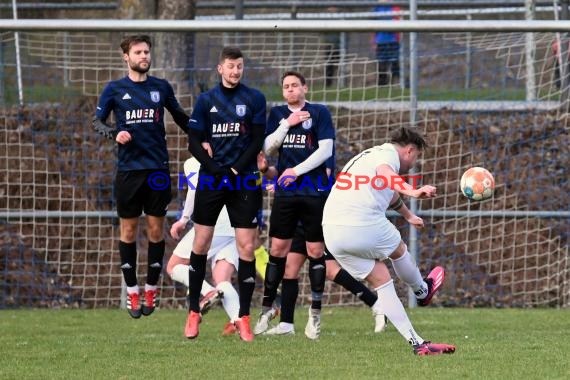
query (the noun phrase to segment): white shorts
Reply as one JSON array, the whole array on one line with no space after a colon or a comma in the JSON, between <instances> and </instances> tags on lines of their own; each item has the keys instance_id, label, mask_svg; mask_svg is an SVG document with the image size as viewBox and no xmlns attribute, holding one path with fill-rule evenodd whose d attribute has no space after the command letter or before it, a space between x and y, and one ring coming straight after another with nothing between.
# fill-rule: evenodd
<instances>
[{"instance_id":1,"label":"white shorts","mask_svg":"<svg viewBox=\"0 0 570 380\"><path fill-rule=\"evenodd\" d=\"M211 260L212 269L218 260L225 260L234 266L236 270L238 269L239 255L236 244L235 236L218 236L214 235L210 249L208 252L208 260ZM192 250L195 233L194 229L190 229L174 249L173 254L181 258L189 260Z\"/></svg>"},{"instance_id":2,"label":"white shorts","mask_svg":"<svg viewBox=\"0 0 570 380\"><path fill-rule=\"evenodd\" d=\"M323 231L325 242L327 248L342 267L354 277L360 280L364 280L371 272L377 260L383 261L396 250L401 241L401 235L395 226L386 218L381 218L375 225L361 226L323 225Z\"/></svg>"}]
</instances>

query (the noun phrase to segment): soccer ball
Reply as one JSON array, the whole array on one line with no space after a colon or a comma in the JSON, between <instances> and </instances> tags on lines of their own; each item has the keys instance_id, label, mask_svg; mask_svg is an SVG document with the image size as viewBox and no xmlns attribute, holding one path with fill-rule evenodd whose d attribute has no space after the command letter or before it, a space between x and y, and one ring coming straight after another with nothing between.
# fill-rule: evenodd
<instances>
[{"instance_id":1,"label":"soccer ball","mask_svg":"<svg viewBox=\"0 0 570 380\"><path fill-rule=\"evenodd\" d=\"M493 194L495 186L494 176L487 169L480 167L473 167L464 172L461 178L460 185L460 189L465 196L471 200L480 201L490 198Z\"/></svg>"}]
</instances>

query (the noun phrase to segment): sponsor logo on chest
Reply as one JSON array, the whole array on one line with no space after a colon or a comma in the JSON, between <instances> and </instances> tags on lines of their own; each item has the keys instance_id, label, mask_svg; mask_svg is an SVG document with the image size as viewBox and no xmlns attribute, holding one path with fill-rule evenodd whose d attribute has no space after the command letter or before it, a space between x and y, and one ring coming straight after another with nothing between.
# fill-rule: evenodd
<instances>
[{"instance_id":1,"label":"sponsor logo on chest","mask_svg":"<svg viewBox=\"0 0 570 380\"><path fill-rule=\"evenodd\" d=\"M307 136L306 135L288 134L290 135L286 135L286 136L283 143L286 144L305 144Z\"/></svg>"},{"instance_id":2,"label":"sponsor logo on chest","mask_svg":"<svg viewBox=\"0 0 570 380\"><path fill-rule=\"evenodd\" d=\"M212 137L218 137L239 136L241 129L241 122L232 122L230 123L216 123L212 124Z\"/></svg>"},{"instance_id":3,"label":"sponsor logo on chest","mask_svg":"<svg viewBox=\"0 0 570 380\"><path fill-rule=\"evenodd\" d=\"M147 109L142 109L126 110L125 115L125 119L127 124L139 123L143 123L154 122L155 110L146 108Z\"/></svg>"},{"instance_id":4,"label":"sponsor logo on chest","mask_svg":"<svg viewBox=\"0 0 570 380\"><path fill-rule=\"evenodd\" d=\"M288 134L285 138L282 145L285 148L300 148L304 149L307 145L307 139L308 141L307 135L301 134Z\"/></svg>"}]
</instances>

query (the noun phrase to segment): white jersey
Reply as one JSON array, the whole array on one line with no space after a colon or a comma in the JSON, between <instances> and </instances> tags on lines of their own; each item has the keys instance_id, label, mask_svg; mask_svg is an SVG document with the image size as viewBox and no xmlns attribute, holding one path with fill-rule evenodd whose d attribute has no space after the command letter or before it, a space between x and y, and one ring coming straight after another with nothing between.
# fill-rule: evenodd
<instances>
[{"instance_id":1,"label":"white jersey","mask_svg":"<svg viewBox=\"0 0 570 380\"><path fill-rule=\"evenodd\" d=\"M394 179L386 179L388 183L383 179L376 176L376 168L383 164L389 165L395 173L399 173L400 163L398 154L393 144L387 143L380 146L375 146L362 152L351 159L337 176L337 180L328 197L324 208L322 225L364 226L376 224L379 218L384 217L392 199L394 191L391 185ZM367 178L369 183L363 183ZM360 178L360 184L356 181Z\"/></svg>"},{"instance_id":2,"label":"white jersey","mask_svg":"<svg viewBox=\"0 0 570 380\"><path fill-rule=\"evenodd\" d=\"M194 208L195 190L197 185L200 166L199 161L194 158L190 158L184 162L184 172L188 182L189 183L186 200L182 214L182 219L188 221L191 217ZM226 207L224 206L221 211L216 222L214 232L214 236L235 236L235 231L230 222Z\"/></svg>"}]
</instances>

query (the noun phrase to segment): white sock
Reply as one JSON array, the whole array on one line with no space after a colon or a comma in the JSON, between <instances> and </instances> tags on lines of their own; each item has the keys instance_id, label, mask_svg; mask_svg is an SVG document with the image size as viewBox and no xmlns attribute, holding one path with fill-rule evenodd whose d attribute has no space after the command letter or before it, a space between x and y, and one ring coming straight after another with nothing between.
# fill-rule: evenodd
<instances>
[{"instance_id":1,"label":"white sock","mask_svg":"<svg viewBox=\"0 0 570 380\"><path fill-rule=\"evenodd\" d=\"M138 285L136 285L132 287L127 287L127 292L128 294L137 293L137 294L139 293L139 289Z\"/></svg>"},{"instance_id":2,"label":"white sock","mask_svg":"<svg viewBox=\"0 0 570 380\"><path fill-rule=\"evenodd\" d=\"M175 265L170 276L173 280L183 284L187 286L188 288L189 284L189 265L178 264L176 265Z\"/></svg>"},{"instance_id":3,"label":"white sock","mask_svg":"<svg viewBox=\"0 0 570 380\"><path fill-rule=\"evenodd\" d=\"M209 292L216 289L215 287L214 287L205 280L204 280L202 284L201 295L205 295Z\"/></svg>"},{"instance_id":4,"label":"white sock","mask_svg":"<svg viewBox=\"0 0 570 380\"><path fill-rule=\"evenodd\" d=\"M384 314L397 329L399 332L406 340L414 345L423 343L424 341L415 331L400 300L397 296L392 279L389 282L375 289L378 295L378 300L372 307L377 313Z\"/></svg>"},{"instance_id":5,"label":"white sock","mask_svg":"<svg viewBox=\"0 0 570 380\"><path fill-rule=\"evenodd\" d=\"M147 291L151 290L155 291L157 290L157 286L155 285L153 285L145 284L145 291Z\"/></svg>"},{"instance_id":6,"label":"white sock","mask_svg":"<svg viewBox=\"0 0 570 380\"><path fill-rule=\"evenodd\" d=\"M230 322L234 322L238 318L240 305L239 300L239 296L237 292L230 282L225 281L220 283L216 287L217 289L223 292L222 304L225 311L230 319Z\"/></svg>"},{"instance_id":7,"label":"white sock","mask_svg":"<svg viewBox=\"0 0 570 380\"><path fill-rule=\"evenodd\" d=\"M174 266L170 275L172 280L176 281L185 285L188 287L189 285L189 265L179 264ZM203 282L201 292L202 295L204 295L210 291L216 289L204 280Z\"/></svg>"},{"instance_id":8,"label":"white sock","mask_svg":"<svg viewBox=\"0 0 570 380\"><path fill-rule=\"evenodd\" d=\"M412 257L406 249L406 252L399 258L395 260L391 260L394 270L397 276L409 286L410 286L418 299L422 299L426 297L428 293L428 289L427 285L423 279L419 270Z\"/></svg>"}]
</instances>

